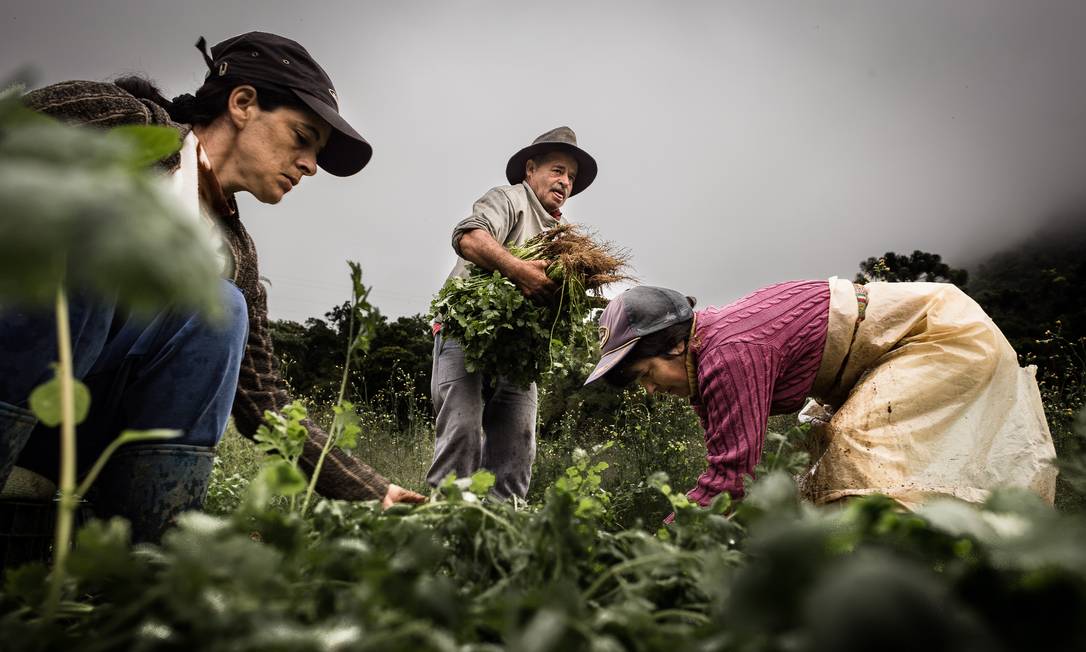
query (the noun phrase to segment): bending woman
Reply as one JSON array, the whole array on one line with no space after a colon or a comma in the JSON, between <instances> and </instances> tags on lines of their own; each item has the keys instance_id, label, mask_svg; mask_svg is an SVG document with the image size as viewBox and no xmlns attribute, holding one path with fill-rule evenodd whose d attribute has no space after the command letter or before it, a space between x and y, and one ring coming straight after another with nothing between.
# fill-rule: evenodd
<instances>
[{"instance_id":1,"label":"bending woman","mask_svg":"<svg viewBox=\"0 0 1086 652\"><path fill-rule=\"evenodd\" d=\"M266 410L281 411L291 400L275 360L255 245L241 221L235 196L246 192L262 203L275 204L319 167L336 176L349 176L361 170L371 158L371 146L339 115L338 100L329 76L300 44L275 34L252 32L225 40L207 51L203 38L198 44L208 73L201 88L168 102L148 80L127 78L111 83L69 81L33 91L24 98L30 107L64 121L98 127L122 125L158 125L174 129L182 141L181 151L158 164L219 255L222 275L221 287L228 317L224 324L207 324L196 315L166 311L149 320L123 311L110 298L79 296L72 301L75 367L94 397L89 416L79 427L79 458L86 466L124 429L170 428L184 430L184 436L167 444L141 444L123 448L110 461L92 491L97 515L119 514L131 520L134 541L157 540L179 511L202 507L212 468L213 450L232 415L240 433L253 438ZM26 406L30 390L53 375L49 366L56 357L56 338L50 316L4 307L0 319L0 486L16 464L49 478L56 474L57 438L43 432ZM324 463L316 487L324 496L341 499L419 502L424 497L396 486L358 459L334 448ZM328 435L309 421L301 463L312 474Z\"/></svg>"},{"instance_id":2,"label":"bending woman","mask_svg":"<svg viewBox=\"0 0 1086 652\"><path fill-rule=\"evenodd\" d=\"M602 378L619 388L637 381L651 394L658 391L689 398L705 430L708 467L687 496L704 506L725 490L735 499L743 496L743 476L751 475L761 455L769 415L797 411L808 396L827 406L826 420L812 431L813 463L800 483L805 496L817 504L870 493L884 493L911 510L933 496L951 496L971 502L981 502L997 485L1029 488L1051 503L1054 499L1055 453L1032 368L1021 368L1009 342L978 305L953 285L937 283L872 283L862 286L834 278L827 281L792 281L763 288L724 307L693 311L694 301L671 289L636 286L611 302L601 317L601 359L585 384Z\"/></svg>"}]
</instances>

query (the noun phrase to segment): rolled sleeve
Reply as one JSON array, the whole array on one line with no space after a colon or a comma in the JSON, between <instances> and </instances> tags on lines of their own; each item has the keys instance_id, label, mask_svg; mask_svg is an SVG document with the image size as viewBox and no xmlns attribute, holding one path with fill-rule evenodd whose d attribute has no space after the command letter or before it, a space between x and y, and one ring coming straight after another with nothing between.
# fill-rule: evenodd
<instances>
[{"instance_id":1,"label":"rolled sleeve","mask_svg":"<svg viewBox=\"0 0 1086 652\"><path fill-rule=\"evenodd\" d=\"M504 245L505 241L513 227L517 216L514 206L510 198L502 188L493 188L474 203L471 215L458 223L454 228L452 234L452 246L457 255L463 257L460 247L460 240L464 234L471 230L480 229L484 230L488 233L500 244Z\"/></svg>"}]
</instances>

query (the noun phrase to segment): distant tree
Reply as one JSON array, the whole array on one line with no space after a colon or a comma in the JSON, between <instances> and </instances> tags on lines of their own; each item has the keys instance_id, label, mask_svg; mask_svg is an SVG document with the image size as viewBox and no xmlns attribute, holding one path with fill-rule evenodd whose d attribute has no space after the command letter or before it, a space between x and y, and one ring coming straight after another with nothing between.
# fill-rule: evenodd
<instances>
[{"instance_id":1,"label":"distant tree","mask_svg":"<svg viewBox=\"0 0 1086 652\"><path fill-rule=\"evenodd\" d=\"M867 283L872 281L935 282L951 283L960 287L965 287L968 280L968 272L963 269L955 269L943 262L940 255L916 250L910 256L888 252L879 258L871 257L859 264L860 271L855 278L856 283Z\"/></svg>"},{"instance_id":2,"label":"distant tree","mask_svg":"<svg viewBox=\"0 0 1086 652\"><path fill-rule=\"evenodd\" d=\"M359 360L359 374L356 381L356 391L366 397L384 388L393 388L402 392L408 384L416 395L430 397L429 379L431 374L433 341L429 321L421 314L401 317L392 322L381 320L369 352Z\"/></svg>"},{"instance_id":3,"label":"distant tree","mask_svg":"<svg viewBox=\"0 0 1086 652\"><path fill-rule=\"evenodd\" d=\"M993 319L1021 354L1038 349L1038 340L1044 340L1050 330L1073 342L1086 338L1086 214L1076 220L1069 220L1043 229L1030 239L992 256L980 265L969 285L969 293Z\"/></svg>"},{"instance_id":4,"label":"distant tree","mask_svg":"<svg viewBox=\"0 0 1086 652\"><path fill-rule=\"evenodd\" d=\"M375 316L376 328L367 353L355 357L349 377L348 399L367 401L384 390L389 394L411 394L416 397L429 397L429 379L433 343L427 319L421 315L398 318L391 322L378 311ZM337 394L342 376L344 358L350 326L350 304L346 302L329 309L324 319L310 318L303 324L290 321L272 321L270 327L273 343L283 376L294 391L321 403L331 402Z\"/></svg>"},{"instance_id":5,"label":"distant tree","mask_svg":"<svg viewBox=\"0 0 1086 652\"><path fill-rule=\"evenodd\" d=\"M319 402L332 402L335 398L342 369L345 345L338 332L321 319L309 318L304 324L285 320L271 320L269 327L275 353L283 377L295 393Z\"/></svg>"},{"instance_id":6,"label":"distant tree","mask_svg":"<svg viewBox=\"0 0 1086 652\"><path fill-rule=\"evenodd\" d=\"M1057 482L1057 506L1066 509L1086 510L1086 475L1074 468L1075 460L1086 459L1086 439L1074 433L1073 421L1086 402L1086 209L1052 219L1029 239L988 258L975 272L969 286L969 293L984 309L1008 338L1023 363L1038 365L1037 379L1048 422L1056 448L1057 458L1073 465L1062 469Z\"/></svg>"}]
</instances>

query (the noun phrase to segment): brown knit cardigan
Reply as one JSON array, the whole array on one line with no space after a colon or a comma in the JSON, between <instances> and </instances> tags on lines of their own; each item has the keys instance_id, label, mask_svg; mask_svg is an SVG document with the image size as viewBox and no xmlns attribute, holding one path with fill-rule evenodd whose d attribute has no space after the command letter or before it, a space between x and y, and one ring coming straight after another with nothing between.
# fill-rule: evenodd
<instances>
[{"instance_id":1,"label":"brown knit cardigan","mask_svg":"<svg viewBox=\"0 0 1086 652\"><path fill-rule=\"evenodd\" d=\"M235 212L232 216L218 215L224 239L231 249L235 263L233 281L245 297L248 306L249 334L232 411L237 429L251 440L261 422L265 410L279 411L292 400L279 373L268 327L266 292L260 281L255 245ZM27 106L69 123L107 127L122 125L162 125L176 128L183 138L190 132L191 126L173 122L162 107L149 100L138 99L114 84L88 81L68 81L33 91L25 96ZM387 491L388 481L370 467L339 449L333 448L325 460L316 488L325 497L350 500L382 499ZM311 474L328 435L313 423L307 421L308 436L301 461L302 467ZM160 162L162 169L173 172L181 165L179 152Z\"/></svg>"}]
</instances>

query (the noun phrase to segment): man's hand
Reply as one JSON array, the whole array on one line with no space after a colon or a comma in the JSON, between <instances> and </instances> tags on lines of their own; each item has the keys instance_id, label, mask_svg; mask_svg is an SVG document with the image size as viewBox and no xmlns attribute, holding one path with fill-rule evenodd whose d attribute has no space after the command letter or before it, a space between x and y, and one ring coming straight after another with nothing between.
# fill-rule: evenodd
<instances>
[{"instance_id":1,"label":"man's hand","mask_svg":"<svg viewBox=\"0 0 1086 652\"><path fill-rule=\"evenodd\" d=\"M531 261L521 261L522 264L511 270L514 275L510 277L517 285L525 296L537 301L547 299L557 288L557 284L546 275L550 262L545 260L533 260Z\"/></svg>"},{"instance_id":2,"label":"man's hand","mask_svg":"<svg viewBox=\"0 0 1086 652\"><path fill-rule=\"evenodd\" d=\"M473 229L463 234L459 241L460 253L467 260L487 270L498 270L506 277L513 281L525 296L537 301L546 300L557 288L557 284L546 276L546 270L550 263L542 260L524 261L514 256L497 242L489 233L481 229Z\"/></svg>"},{"instance_id":3,"label":"man's hand","mask_svg":"<svg viewBox=\"0 0 1086 652\"><path fill-rule=\"evenodd\" d=\"M411 503L416 504L425 502L428 499L422 495L393 484L389 484L388 489L382 501L382 509L386 509L397 503Z\"/></svg>"}]
</instances>

